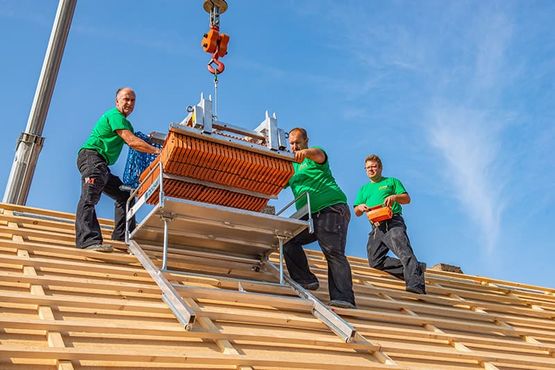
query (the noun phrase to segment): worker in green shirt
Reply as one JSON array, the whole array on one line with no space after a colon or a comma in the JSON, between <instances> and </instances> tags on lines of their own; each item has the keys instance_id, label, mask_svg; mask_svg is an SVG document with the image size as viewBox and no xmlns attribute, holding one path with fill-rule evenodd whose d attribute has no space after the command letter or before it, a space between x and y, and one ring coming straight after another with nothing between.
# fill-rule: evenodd
<instances>
[{"instance_id":1,"label":"worker in green shirt","mask_svg":"<svg viewBox=\"0 0 555 370\"><path fill-rule=\"evenodd\" d=\"M306 255L302 247L317 240L328 263L328 286L330 298L329 306L348 308L356 308L352 284L351 268L345 254L346 239L350 217L350 213L346 197L337 184L331 172L327 154L321 147L308 147L308 138L306 130L301 128L295 128L289 132L289 143L295 155L294 173L288 184L291 188L294 196L297 200L296 205L298 210L306 205L306 197L299 197L306 192L309 192L311 213L314 225L314 233L310 234L307 229L284 244L284 257L290 277L306 289L315 290L319 288L319 282L316 276L310 271Z\"/></svg>"},{"instance_id":2,"label":"worker in green shirt","mask_svg":"<svg viewBox=\"0 0 555 370\"><path fill-rule=\"evenodd\" d=\"M402 204L408 204L411 200L409 195L400 181L392 177L382 177L383 168L381 159L376 155L370 155L365 160L366 173L370 181L359 189L354 205L355 216L360 216L376 206L385 206L391 208L393 215L391 219L372 224L373 229L369 236L367 245L368 259L371 267L384 271L398 278L405 280L407 291L419 294L425 294L424 263L419 263L412 249L402 214ZM386 256L390 250L399 258Z\"/></svg>"},{"instance_id":3,"label":"worker in green shirt","mask_svg":"<svg viewBox=\"0 0 555 370\"><path fill-rule=\"evenodd\" d=\"M158 154L160 150L134 135L134 130L127 118L134 110L136 94L129 86L116 90L115 107L105 112L97 122L86 142L79 150L77 161L77 165L81 175L81 194L76 213L75 229L76 233L76 246L81 249L93 250L103 252L112 252L112 246L104 243L99 223L96 216L95 207L103 192L115 200L115 223L112 235L112 240L125 241L126 202L130 195L129 191L120 190L121 180L110 172L109 166L114 164L117 160L125 143L136 150L147 153ZM134 227L134 219L129 226Z\"/></svg>"}]
</instances>

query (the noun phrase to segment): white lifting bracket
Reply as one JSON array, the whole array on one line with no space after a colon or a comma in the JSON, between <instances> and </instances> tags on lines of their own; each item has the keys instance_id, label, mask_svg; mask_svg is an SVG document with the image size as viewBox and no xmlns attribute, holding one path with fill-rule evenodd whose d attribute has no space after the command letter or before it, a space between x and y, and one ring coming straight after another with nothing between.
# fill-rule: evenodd
<instances>
[{"instance_id":1,"label":"white lifting bracket","mask_svg":"<svg viewBox=\"0 0 555 370\"><path fill-rule=\"evenodd\" d=\"M188 114L184 120L177 124L172 124L178 127L181 126L192 127L199 130L205 134L214 135L225 134L224 138L228 138L236 135L241 138L248 138L250 143L264 147L270 150L290 153L287 141L287 136L284 130L277 127L277 117L275 113L271 115L266 111L264 120L253 130L246 129L224 122L218 121L213 109L213 103L211 95L206 100L201 93L200 101L196 105L187 107Z\"/></svg>"}]
</instances>

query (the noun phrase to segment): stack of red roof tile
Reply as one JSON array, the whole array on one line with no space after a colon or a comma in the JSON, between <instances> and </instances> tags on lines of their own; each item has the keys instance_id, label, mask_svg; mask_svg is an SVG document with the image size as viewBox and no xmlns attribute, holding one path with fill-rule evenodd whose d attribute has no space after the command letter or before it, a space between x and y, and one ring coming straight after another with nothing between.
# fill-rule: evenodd
<instances>
[{"instance_id":1,"label":"stack of red roof tile","mask_svg":"<svg viewBox=\"0 0 555 370\"><path fill-rule=\"evenodd\" d=\"M203 184L182 181L174 179L164 179L163 189L166 196L192 200L257 211L263 210L269 199L258 196L221 188L228 187L268 196L276 196L288 182L294 171L290 160L228 145L227 143L181 132L170 129L160 155L142 174L140 178L141 182L148 177L147 181L139 188L138 196L142 195L159 175L159 169L154 170L149 176L148 173L162 161L164 173L199 180ZM158 202L158 194L156 191L147 201L152 204ZM213 187L206 183L217 184L221 187Z\"/></svg>"}]
</instances>

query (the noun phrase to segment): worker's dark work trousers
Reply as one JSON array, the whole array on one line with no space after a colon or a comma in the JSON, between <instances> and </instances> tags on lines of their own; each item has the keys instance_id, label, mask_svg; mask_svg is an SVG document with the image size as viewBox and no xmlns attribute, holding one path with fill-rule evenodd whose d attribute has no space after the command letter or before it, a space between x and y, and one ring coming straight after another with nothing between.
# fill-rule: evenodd
<instances>
[{"instance_id":1,"label":"worker's dark work trousers","mask_svg":"<svg viewBox=\"0 0 555 370\"><path fill-rule=\"evenodd\" d=\"M328 287L331 300L340 300L355 304L355 300L352 285L351 269L345 254L346 239L350 217L350 212L347 204L338 204L326 208L312 215L314 224L314 234L309 234L307 229L284 245L284 256L288 271L292 279L301 284L307 284L319 281L317 277L310 271L306 255L303 249L303 245L318 241L328 263Z\"/></svg>"},{"instance_id":2,"label":"worker's dark work trousers","mask_svg":"<svg viewBox=\"0 0 555 370\"><path fill-rule=\"evenodd\" d=\"M115 214L114 218L115 224L111 239L121 241L125 240L126 202L129 197L130 193L120 189L122 182L118 177L111 174L106 161L96 150L83 149L78 153L77 166L81 174L81 194L76 213L75 232L76 230L76 247L83 248L96 244L102 244L103 240L99 223L96 215L95 208L100 199L101 193L103 192L115 200ZM135 226L134 218L130 223L130 230L133 230Z\"/></svg>"},{"instance_id":3,"label":"worker's dark work trousers","mask_svg":"<svg viewBox=\"0 0 555 370\"><path fill-rule=\"evenodd\" d=\"M406 230L406 226L401 215L395 214L392 219L380 223L378 227L374 226L372 231L369 235L367 246L368 258L370 267L381 270L405 281L407 288L420 292L425 292L425 284L424 275L420 265L412 249ZM390 249L398 258L393 258L386 255Z\"/></svg>"}]
</instances>

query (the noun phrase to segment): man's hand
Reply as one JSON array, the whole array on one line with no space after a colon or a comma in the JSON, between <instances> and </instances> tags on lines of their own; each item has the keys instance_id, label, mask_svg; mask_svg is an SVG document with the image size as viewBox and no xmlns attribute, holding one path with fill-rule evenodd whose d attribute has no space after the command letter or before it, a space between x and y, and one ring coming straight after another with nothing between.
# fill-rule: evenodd
<instances>
[{"instance_id":1,"label":"man's hand","mask_svg":"<svg viewBox=\"0 0 555 370\"><path fill-rule=\"evenodd\" d=\"M411 199L408 193L404 193L400 194L397 194L388 196L384 201L384 205L389 207L393 206L394 202L396 202L400 204L409 204L411 200Z\"/></svg>"},{"instance_id":2,"label":"man's hand","mask_svg":"<svg viewBox=\"0 0 555 370\"><path fill-rule=\"evenodd\" d=\"M305 159L307 155L307 150L309 149L304 149L302 150L297 151L293 154L295 154L295 161L299 163L300 163Z\"/></svg>"},{"instance_id":3,"label":"man's hand","mask_svg":"<svg viewBox=\"0 0 555 370\"><path fill-rule=\"evenodd\" d=\"M128 145L132 148L141 152L153 154L160 154L161 150L160 149L149 144L143 140L136 136L130 131L125 129L117 130L115 131L125 142Z\"/></svg>"},{"instance_id":4,"label":"man's hand","mask_svg":"<svg viewBox=\"0 0 555 370\"><path fill-rule=\"evenodd\" d=\"M306 158L308 158L320 164L324 163L326 160L326 156L323 151L317 148L306 148L308 149L303 149L295 151L295 161L299 163L300 163Z\"/></svg>"},{"instance_id":5,"label":"man's hand","mask_svg":"<svg viewBox=\"0 0 555 370\"><path fill-rule=\"evenodd\" d=\"M354 208L355 214L356 216L360 216L364 213L369 211L371 209L365 204L360 204Z\"/></svg>"},{"instance_id":6,"label":"man's hand","mask_svg":"<svg viewBox=\"0 0 555 370\"><path fill-rule=\"evenodd\" d=\"M383 204L388 207L391 207L396 201L396 195L389 195L391 196L386 197Z\"/></svg>"}]
</instances>

